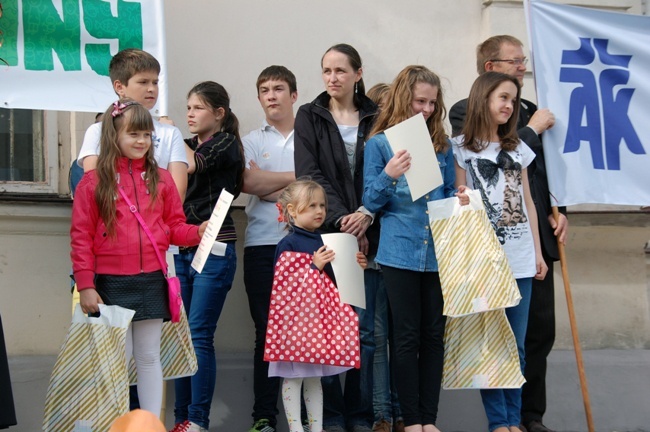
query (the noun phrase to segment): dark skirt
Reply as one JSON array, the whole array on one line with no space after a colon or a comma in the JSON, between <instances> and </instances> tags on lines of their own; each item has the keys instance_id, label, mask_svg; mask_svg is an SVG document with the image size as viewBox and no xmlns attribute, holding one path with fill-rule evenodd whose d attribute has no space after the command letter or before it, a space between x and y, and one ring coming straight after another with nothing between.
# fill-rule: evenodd
<instances>
[{"instance_id":1,"label":"dark skirt","mask_svg":"<svg viewBox=\"0 0 650 432\"><path fill-rule=\"evenodd\" d=\"M9 372L7 355L1 319L0 317L0 429L4 429L17 424L14 404L11 384Z\"/></svg>"},{"instance_id":2,"label":"dark skirt","mask_svg":"<svg viewBox=\"0 0 650 432\"><path fill-rule=\"evenodd\" d=\"M161 271L133 275L97 275L95 280L96 290L106 305L116 305L136 311L132 321L136 321L152 319L162 319L166 321L171 319L168 303L168 289L166 279Z\"/></svg>"}]
</instances>

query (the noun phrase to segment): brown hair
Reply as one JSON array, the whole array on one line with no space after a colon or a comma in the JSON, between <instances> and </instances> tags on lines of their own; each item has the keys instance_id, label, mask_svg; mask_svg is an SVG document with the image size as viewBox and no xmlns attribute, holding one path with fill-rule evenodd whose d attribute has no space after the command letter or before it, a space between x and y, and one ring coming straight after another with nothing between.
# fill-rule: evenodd
<instances>
[{"instance_id":1,"label":"brown hair","mask_svg":"<svg viewBox=\"0 0 650 432\"><path fill-rule=\"evenodd\" d=\"M290 93L297 93L297 83L295 75L288 69L286 67L277 65L273 65L264 69L260 74L256 82L256 89L259 96L259 89L260 85L267 81L272 80L282 81L286 82L289 87Z\"/></svg>"},{"instance_id":2,"label":"brown hair","mask_svg":"<svg viewBox=\"0 0 650 432\"><path fill-rule=\"evenodd\" d=\"M239 131L239 122L237 117L230 108L230 99L227 91L222 85L213 81L203 81L193 86L187 95L187 99L195 95L214 112L219 108L224 108L224 117L221 126L221 130L236 137L237 143L241 158L241 170L235 192L236 197L242 189L243 183L243 175L245 168L245 163L244 150Z\"/></svg>"},{"instance_id":3,"label":"brown hair","mask_svg":"<svg viewBox=\"0 0 650 432\"><path fill-rule=\"evenodd\" d=\"M425 83L438 88L437 100L435 110L426 122L436 152L443 152L447 150L448 146L447 136L444 129L443 120L446 115L446 111L440 79L437 75L427 68L419 65L409 65L400 72L392 83L383 108L380 112L369 135L373 136L413 116L411 105L413 97L413 91L417 83Z\"/></svg>"},{"instance_id":4,"label":"brown hair","mask_svg":"<svg viewBox=\"0 0 650 432\"><path fill-rule=\"evenodd\" d=\"M390 87L387 83L379 83L371 87L366 94L377 106L383 107L385 96L389 93Z\"/></svg>"},{"instance_id":5,"label":"brown hair","mask_svg":"<svg viewBox=\"0 0 650 432\"><path fill-rule=\"evenodd\" d=\"M355 72L362 68L362 62L359 52L349 44L341 43L332 46L324 53L321 59L321 67L322 69L323 59L328 52L335 51L345 55L349 61L350 65ZM365 93L365 85L362 76L356 84L356 91L353 97L354 106L358 108L361 106L361 101Z\"/></svg>"},{"instance_id":6,"label":"brown hair","mask_svg":"<svg viewBox=\"0 0 650 432\"><path fill-rule=\"evenodd\" d=\"M297 213L301 213L309 204L313 198L316 191L321 191L324 197L326 206L327 206L327 195L324 189L321 185L307 177L302 177L286 186L278 198L277 202L282 219L286 222L288 228L295 224L287 209L288 204L293 204Z\"/></svg>"},{"instance_id":7,"label":"brown hair","mask_svg":"<svg viewBox=\"0 0 650 432\"><path fill-rule=\"evenodd\" d=\"M95 191L95 200L99 209L99 213L106 226L109 236L115 236L116 208L115 200L118 195L117 165L119 159L122 155L118 144L118 135L124 129L128 131L154 131L154 126L152 118L148 110L136 102L130 99L122 99L108 107L103 116L101 129L100 148L96 171L98 182ZM154 158L154 147L152 143L145 156L145 174L147 182L147 188L151 197L151 206L155 201L157 196L159 179L158 166ZM121 104L119 114L113 115L115 104Z\"/></svg>"},{"instance_id":8,"label":"brown hair","mask_svg":"<svg viewBox=\"0 0 650 432\"><path fill-rule=\"evenodd\" d=\"M513 151L519 143L516 127L519 113L521 88L517 78L506 74L490 71L479 76L473 84L468 98L466 119L462 131L464 138L463 146L474 152L480 152L490 140L494 125L490 114L489 99L493 91L503 82L512 82L516 87L517 93L513 108L512 114L506 123L497 126L497 132L501 148L506 151Z\"/></svg>"},{"instance_id":9,"label":"brown hair","mask_svg":"<svg viewBox=\"0 0 650 432\"><path fill-rule=\"evenodd\" d=\"M161 67L156 58L147 52L140 49L130 48L118 52L111 60L109 66L109 75L112 83L119 81L126 86L130 78L139 73L151 71L160 74Z\"/></svg>"},{"instance_id":10,"label":"brown hair","mask_svg":"<svg viewBox=\"0 0 650 432\"><path fill-rule=\"evenodd\" d=\"M477 69L479 76L487 71L485 69L485 64L489 61L497 59L499 57L502 45L506 43L518 46L523 46L522 42L514 36L506 35L498 35L489 38L477 46L476 54L477 60Z\"/></svg>"}]
</instances>

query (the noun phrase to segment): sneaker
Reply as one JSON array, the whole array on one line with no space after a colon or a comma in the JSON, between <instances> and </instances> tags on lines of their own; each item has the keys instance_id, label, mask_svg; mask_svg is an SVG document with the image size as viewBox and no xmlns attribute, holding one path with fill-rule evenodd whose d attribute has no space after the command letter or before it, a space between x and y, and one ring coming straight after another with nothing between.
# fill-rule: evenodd
<instances>
[{"instance_id":1,"label":"sneaker","mask_svg":"<svg viewBox=\"0 0 650 432\"><path fill-rule=\"evenodd\" d=\"M275 428L270 425L270 420L266 419L260 419L256 421L255 421L253 425L249 431L247 432L275 432Z\"/></svg>"},{"instance_id":2,"label":"sneaker","mask_svg":"<svg viewBox=\"0 0 650 432\"><path fill-rule=\"evenodd\" d=\"M375 432L392 432L392 427L391 423L384 419L379 420L381 421L376 422L373 426L372 431Z\"/></svg>"},{"instance_id":3,"label":"sneaker","mask_svg":"<svg viewBox=\"0 0 650 432\"><path fill-rule=\"evenodd\" d=\"M541 421L534 420L527 424L525 429L529 432L554 432L554 431L544 425Z\"/></svg>"},{"instance_id":4,"label":"sneaker","mask_svg":"<svg viewBox=\"0 0 650 432\"><path fill-rule=\"evenodd\" d=\"M204 428L197 424L192 422L189 422L189 427L187 430L187 432L209 432L208 429Z\"/></svg>"},{"instance_id":5,"label":"sneaker","mask_svg":"<svg viewBox=\"0 0 650 432\"><path fill-rule=\"evenodd\" d=\"M176 423L173 429L172 429L168 432L187 432L188 429L190 425L190 422L187 420L183 421L185 422L180 423Z\"/></svg>"},{"instance_id":6,"label":"sneaker","mask_svg":"<svg viewBox=\"0 0 650 432\"><path fill-rule=\"evenodd\" d=\"M311 432L311 428L308 420L304 419L306 420L302 420L302 424L303 430L305 432Z\"/></svg>"}]
</instances>

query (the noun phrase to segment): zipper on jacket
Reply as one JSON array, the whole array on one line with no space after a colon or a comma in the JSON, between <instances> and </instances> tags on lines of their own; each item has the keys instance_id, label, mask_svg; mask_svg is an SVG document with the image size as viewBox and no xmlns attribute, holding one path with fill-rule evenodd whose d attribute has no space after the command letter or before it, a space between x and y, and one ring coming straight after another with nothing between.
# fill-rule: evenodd
<instances>
[{"instance_id":1,"label":"zipper on jacket","mask_svg":"<svg viewBox=\"0 0 650 432\"><path fill-rule=\"evenodd\" d=\"M136 207L139 213L140 210L138 197L137 188L135 180L133 176L132 167L132 160L129 159L129 163L128 165L130 177L131 177L134 189L134 193L136 202ZM139 247L140 251L140 264L141 270L140 268L141 273L144 273L143 262L143 254L142 235L142 231L139 223L138 226Z\"/></svg>"}]
</instances>

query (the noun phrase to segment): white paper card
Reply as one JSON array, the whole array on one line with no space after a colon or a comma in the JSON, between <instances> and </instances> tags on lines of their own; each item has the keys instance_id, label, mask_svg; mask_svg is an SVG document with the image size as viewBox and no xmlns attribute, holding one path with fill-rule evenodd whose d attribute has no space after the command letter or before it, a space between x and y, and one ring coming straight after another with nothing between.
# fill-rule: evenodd
<instances>
[{"instance_id":1,"label":"white paper card","mask_svg":"<svg viewBox=\"0 0 650 432\"><path fill-rule=\"evenodd\" d=\"M216 238L220 230L234 197L227 190L223 189L220 195L213 211L206 229L193 259L191 266L200 274L211 251Z\"/></svg>"},{"instance_id":2,"label":"white paper card","mask_svg":"<svg viewBox=\"0 0 650 432\"><path fill-rule=\"evenodd\" d=\"M214 255L219 256L225 256L226 251L227 247L227 243L223 243L221 242L215 241L211 249L211 253Z\"/></svg>"},{"instance_id":3,"label":"white paper card","mask_svg":"<svg viewBox=\"0 0 650 432\"><path fill-rule=\"evenodd\" d=\"M407 150L411 157L411 167L405 174L413 202L443 184L442 176L439 165L424 117L420 113L384 131L394 154L401 150Z\"/></svg>"},{"instance_id":4,"label":"white paper card","mask_svg":"<svg viewBox=\"0 0 650 432\"><path fill-rule=\"evenodd\" d=\"M366 309L365 296L364 271L357 262L356 257L358 250L358 242L354 235L346 233L330 233L321 235L323 242L329 249L334 251L335 257L331 263L336 279L336 284L339 291L341 302Z\"/></svg>"}]
</instances>

